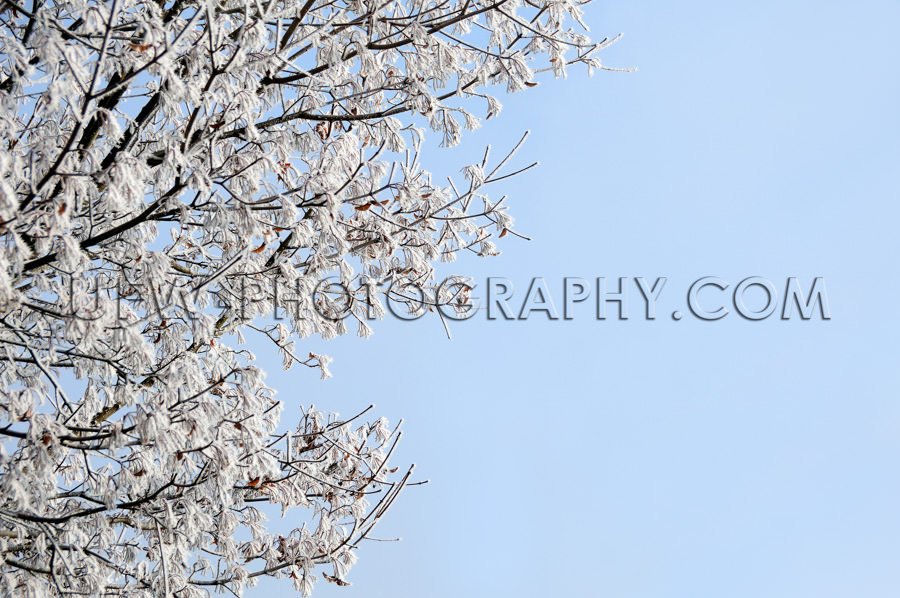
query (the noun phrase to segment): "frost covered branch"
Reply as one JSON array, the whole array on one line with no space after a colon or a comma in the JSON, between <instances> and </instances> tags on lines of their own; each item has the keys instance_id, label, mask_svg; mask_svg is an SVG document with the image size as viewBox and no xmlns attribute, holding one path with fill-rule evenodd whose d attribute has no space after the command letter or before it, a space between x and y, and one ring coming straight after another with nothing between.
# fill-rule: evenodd
<instances>
[{"instance_id":1,"label":"frost covered branch","mask_svg":"<svg viewBox=\"0 0 900 598\"><path fill-rule=\"evenodd\" d=\"M6 0L0 6L0 426L0 595L205 596L208 589L227 589L238 595L262 576L287 577L306 596L312 591L317 566L326 566L325 579L343 586L357 549L409 481L412 472L388 464L400 433L383 419L342 418L308 407L299 424L280 428L281 405L248 351L232 346L250 331L283 356L285 367L305 365L328 377L329 357L297 349L304 338L344 335L353 321L362 337L372 333L366 321L383 316L386 291L402 302L407 283L429 290L424 305L464 307L467 295L434 286L434 264L463 254L497 255L496 238L516 232L503 200L489 200L488 187L524 169L507 168L511 155L465 166L462 181L436 182L420 162L429 128L448 147L502 109L494 94L533 88L535 73L549 68L558 77L572 64L604 69L589 38L581 21L581 3L568 0L208 0L32 0L29 4ZM265 525L268 504L296 514L293 531L277 534ZM337 300L317 291L328 276L359 292Z\"/></svg>"}]
</instances>

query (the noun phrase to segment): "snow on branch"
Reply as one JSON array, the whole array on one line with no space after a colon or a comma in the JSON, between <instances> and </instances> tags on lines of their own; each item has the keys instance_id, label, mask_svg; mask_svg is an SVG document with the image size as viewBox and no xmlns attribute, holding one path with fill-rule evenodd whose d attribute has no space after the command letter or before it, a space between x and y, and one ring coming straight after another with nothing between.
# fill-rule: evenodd
<instances>
[{"instance_id":1,"label":"snow on branch","mask_svg":"<svg viewBox=\"0 0 900 598\"><path fill-rule=\"evenodd\" d=\"M322 565L325 580L343 585L358 548L412 477L388 462L401 432L366 412L348 420L309 407L297 425L281 427L281 405L248 351L232 346L234 336L251 335L284 357L284 365L314 368L327 378L329 357L297 349L303 338L344 335L353 321L362 337L372 333L366 321L384 315L385 282L394 290L411 283L429 291L431 305L463 301L433 286L435 263L461 254L497 255L496 240L515 228L503 200L489 200L486 188L523 169L489 157L464 169L462 181L437 182L419 163L429 127L447 147L502 109L496 95L535 87L535 73L547 68L560 78L573 63L603 69L596 52L581 23L581 3L569 0L106 0L2 0L0 11L0 595L203 596L224 588L238 595L262 576L286 577L306 597ZM278 534L265 525L266 504L301 513L293 531ZM335 297L319 291L329 276L354 293Z\"/></svg>"}]
</instances>

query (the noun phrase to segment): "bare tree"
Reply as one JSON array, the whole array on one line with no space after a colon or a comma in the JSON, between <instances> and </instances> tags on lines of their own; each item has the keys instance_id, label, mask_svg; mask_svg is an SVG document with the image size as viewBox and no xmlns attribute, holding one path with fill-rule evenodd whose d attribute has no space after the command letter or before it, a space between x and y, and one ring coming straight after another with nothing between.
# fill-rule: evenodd
<instances>
[{"instance_id":1,"label":"bare tree","mask_svg":"<svg viewBox=\"0 0 900 598\"><path fill-rule=\"evenodd\" d=\"M593 52L604 47L569 27L580 25L580 2L569 0L32 0L0 0L0 469L0 595L85 595L196 596L218 587L238 594L261 576L289 577L304 595L311 593L316 566L328 565L324 578L340 585L358 547L410 479L411 470L390 469L389 459L400 434L383 419L341 418L309 408L295 428L279 429L280 405L249 352L232 341L252 334L274 344L288 366L298 364L327 371L328 357L294 350L299 338L344 334L351 320L363 337L371 333L367 321L384 315L385 292L404 301L404 284L426 289L430 303L466 308L464 296L434 287L433 263L466 251L485 256L497 254L493 239L513 230L503 202L488 199L484 187L513 173L489 156L464 169L464 182L438 184L420 167L419 154L428 126L449 146L480 121L469 109L492 118L502 107L489 90L515 92L531 86L539 69L561 76L572 62L603 69ZM299 526L285 536L266 530L263 504L303 508ZM330 295L321 284L332 273L344 292Z\"/></svg>"}]
</instances>

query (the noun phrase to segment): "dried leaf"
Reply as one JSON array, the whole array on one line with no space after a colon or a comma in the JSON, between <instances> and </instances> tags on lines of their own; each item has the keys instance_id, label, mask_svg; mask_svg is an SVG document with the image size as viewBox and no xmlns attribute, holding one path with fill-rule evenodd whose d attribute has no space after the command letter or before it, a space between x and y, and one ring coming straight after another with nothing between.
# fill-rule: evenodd
<instances>
[{"instance_id":1,"label":"dried leaf","mask_svg":"<svg viewBox=\"0 0 900 598\"><path fill-rule=\"evenodd\" d=\"M323 572L324 578L328 581L342 587L350 586L350 583L343 580L338 577L329 575Z\"/></svg>"}]
</instances>

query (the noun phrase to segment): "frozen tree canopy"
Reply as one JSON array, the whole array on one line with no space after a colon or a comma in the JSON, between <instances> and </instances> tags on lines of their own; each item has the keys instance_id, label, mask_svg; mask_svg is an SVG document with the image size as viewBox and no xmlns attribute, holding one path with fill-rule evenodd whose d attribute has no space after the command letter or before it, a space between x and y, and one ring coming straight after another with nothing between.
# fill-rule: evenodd
<instances>
[{"instance_id":1,"label":"frozen tree canopy","mask_svg":"<svg viewBox=\"0 0 900 598\"><path fill-rule=\"evenodd\" d=\"M21 596L81 595L200 596L224 587L238 595L262 576L284 577L306 596L317 578L343 585L357 548L408 482L411 472L388 463L400 433L383 419L363 413L345 419L307 407L300 422L279 422L281 406L241 340L254 336L256 349L280 351L285 364L317 368L326 377L328 358L297 349L304 337L371 333L367 322L384 314L385 284L417 283L437 303L451 300L433 287L433 264L466 251L486 257L498 253L493 241L513 228L504 203L487 197L486 186L512 173L504 157L486 154L455 182L437 182L419 165L422 140L432 130L447 147L502 109L494 94L534 87L536 71L547 70L560 77L573 63L603 69L594 52L610 42L591 43L573 0L2 0L0 10L0 594ZM279 506L295 529L280 534L266 528L265 504ZM315 290L330 275L355 292L335 297Z\"/></svg>"}]
</instances>

